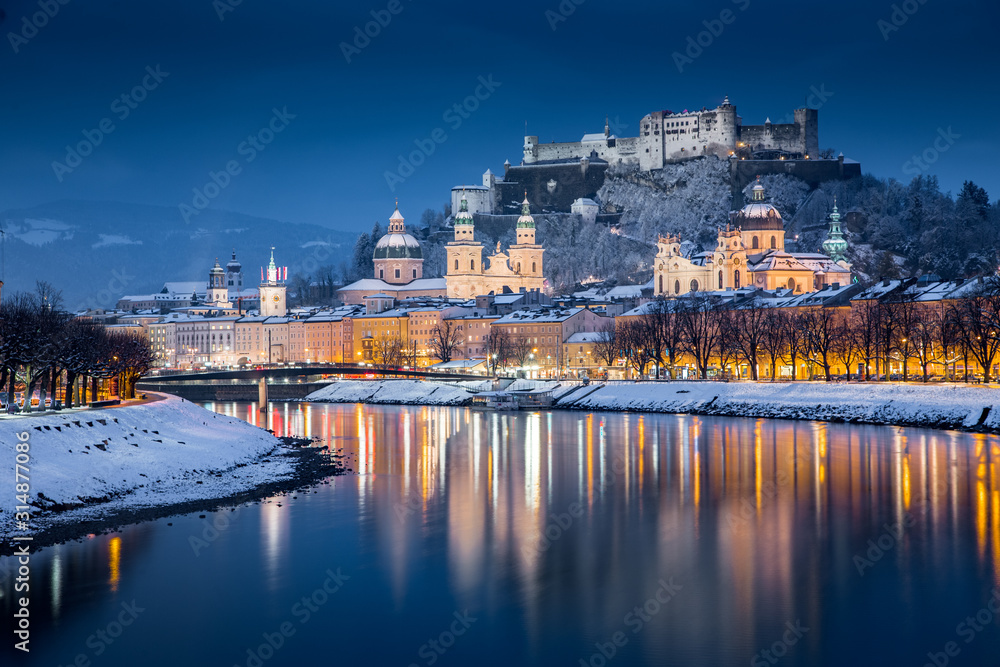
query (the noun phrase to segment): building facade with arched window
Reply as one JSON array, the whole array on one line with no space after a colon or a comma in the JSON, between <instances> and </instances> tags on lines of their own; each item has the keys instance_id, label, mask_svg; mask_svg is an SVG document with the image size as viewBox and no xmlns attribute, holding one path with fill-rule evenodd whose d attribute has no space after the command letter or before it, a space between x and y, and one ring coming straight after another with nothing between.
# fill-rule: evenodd
<instances>
[{"instance_id":1,"label":"building facade with arched window","mask_svg":"<svg viewBox=\"0 0 1000 667\"><path fill-rule=\"evenodd\" d=\"M830 218L830 238L824 244L824 249L835 247L834 257L819 253L790 253L785 250L785 232L782 217L776 208L765 200L764 187L758 182L752 190L752 201L741 209L730 214L730 223L725 230L719 229L716 248L712 252L684 253L680 236L659 237L657 254L654 261L654 294L672 296L699 291L719 291L752 287L768 290L786 289L796 293L811 292L836 283L845 286L853 281L851 268L844 258L846 247L839 224L840 216L835 206Z\"/></svg>"}]
</instances>

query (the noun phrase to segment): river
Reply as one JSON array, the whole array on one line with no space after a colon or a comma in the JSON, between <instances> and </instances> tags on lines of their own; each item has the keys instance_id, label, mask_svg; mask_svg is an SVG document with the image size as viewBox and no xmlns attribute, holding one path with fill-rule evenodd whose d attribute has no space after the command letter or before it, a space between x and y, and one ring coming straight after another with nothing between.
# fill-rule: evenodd
<instances>
[{"instance_id":1,"label":"river","mask_svg":"<svg viewBox=\"0 0 1000 667\"><path fill-rule=\"evenodd\" d=\"M348 455L355 474L334 478L314 488L221 512L170 517L40 551L32 557L32 653L9 664L142 666L399 665L851 665L998 664L1000 657L1000 563L1000 438L985 435L891 427L688 416L560 411L500 414L462 408L277 403L261 418L248 403L208 403L210 409L252 420L263 419L279 434L313 436ZM13 580L0 581L0 610L10 619ZM9 574L13 561L0 559L0 573Z\"/></svg>"}]
</instances>

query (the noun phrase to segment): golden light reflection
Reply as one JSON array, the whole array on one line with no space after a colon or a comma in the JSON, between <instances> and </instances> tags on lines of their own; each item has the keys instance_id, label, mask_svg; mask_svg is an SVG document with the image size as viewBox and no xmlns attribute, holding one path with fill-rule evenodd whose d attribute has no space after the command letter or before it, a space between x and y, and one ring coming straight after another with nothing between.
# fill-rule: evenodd
<instances>
[{"instance_id":1,"label":"golden light reflection","mask_svg":"<svg viewBox=\"0 0 1000 667\"><path fill-rule=\"evenodd\" d=\"M115 536L109 541L108 550L108 557L110 576L109 582L112 592L117 592L120 580L121 536Z\"/></svg>"},{"instance_id":2,"label":"golden light reflection","mask_svg":"<svg viewBox=\"0 0 1000 667\"><path fill-rule=\"evenodd\" d=\"M757 515L760 516L762 487L762 449L761 422L758 420L755 425L754 436L754 478Z\"/></svg>"},{"instance_id":3,"label":"golden light reflection","mask_svg":"<svg viewBox=\"0 0 1000 667\"><path fill-rule=\"evenodd\" d=\"M994 489L992 496L991 528L992 542L992 560L994 572L994 581L1000 587L1000 490ZM992 480L996 480L995 474Z\"/></svg>"},{"instance_id":4,"label":"golden light reflection","mask_svg":"<svg viewBox=\"0 0 1000 667\"><path fill-rule=\"evenodd\" d=\"M645 548L658 552L639 555L659 565L698 561L711 546L713 574L732 591L732 613L753 624L763 594L777 605L816 599L828 553L801 547L828 535L844 553L864 553L868 539L877 539L884 525L913 516L920 539L900 541L897 552L877 565L881 572L922 562L953 570L979 563L985 579L1000 582L1000 438L859 425L700 418L689 415L624 415L562 412L501 414L454 408L389 408L381 406L316 406L301 413L301 419L325 419L322 433L341 433L338 445L355 458L361 482L362 513L381 526L377 549L392 561L398 603L409 603L420 571L412 562L428 553L427 539L444 523L453 590L472 598L495 585L497 567L516 571L527 616L542 635L546 596L571 595L583 614L632 605L628 569L645 567L630 557ZM398 481L375 478L377 472L401 476L402 501L414 503L403 521L392 511L380 514L374 487ZM292 545L278 536L290 530L280 509L264 507L265 557ZM583 504L583 517L558 532L550 547L536 547L536 541L571 502ZM553 566L568 562L580 572L553 577ZM634 534L647 527L657 530L655 545ZM599 589L584 584L606 575L607 586ZM612 544L599 562L589 554ZM297 425L299 417L290 413L285 420Z\"/></svg>"}]
</instances>

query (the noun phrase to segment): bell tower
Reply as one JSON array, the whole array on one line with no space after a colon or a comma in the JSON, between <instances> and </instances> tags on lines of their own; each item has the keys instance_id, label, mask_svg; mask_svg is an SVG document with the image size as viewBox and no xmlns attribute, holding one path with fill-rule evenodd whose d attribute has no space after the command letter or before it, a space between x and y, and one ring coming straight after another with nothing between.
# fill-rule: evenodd
<instances>
[{"instance_id":1,"label":"bell tower","mask_svg":"<svg viewBox=\"0 0 1000 667\"><path fill-rule=\"evenodd\" d=\"M283 317L287 315L286 294L287 267L276 267L273 255L274 246L272 247L270 261L266 271L262 267L261 274L262 281L259 288L260 302L260 316L265 317Z\"/></svg>"},{"instance_id":2,"label":"bell tower","mask_svg":"<svg viewBox=\"0 0 1000 667\"><path fill-rule=\"evenodd\" d=\"M446 247L447 261L445 274L448 298L468 298L476 296L479 289L483 272L482 258L483 248L482 244L474 240L474 218L468 210L467 198L463 192L459 210L454 219L454 241L448 243Z\"/></svg>"},{"instance_id":3,"label":"bell tower","mask_svg":"<svg viewBox=\"0 0 1000 667\"><path fill-rule=\"evenodd\" d=\"M517 222L516 229L516 243L509 247L510 266L514 273L524 279L520 283L527 289L542 289L544 283L542 257L544 250L541 245L535 244L535 221L530 211L530 205L525 192L525 198L522 203L522 213Z\"/></svg>"},{"instance_id":4,"label":"bell tower","mask_svg":"<svg viewBox=\"0 0 1000 667\"><path fill-rule=\"evenodd\" d=\"M717 236L718 244L716 250L716 275L712 277L714 283L713 287L720 290L738 289L747 286L751 277L747 270L746 252L741 233L739 229L731 229L728 224L725 230L720 229Z\"/></svg>"},{"instance_id":5,"label":"bell tower","mask_svg":"<svg viewBox=\"0 0 1000 667\"><path fill-rule=\"evenodd\" d=\"M229 301L228 288L226 284L226 276L217 258L210 272L207 292L206 297L206 304L221 308L228 308L232 306Z\"/></svg>"}]
</instances>

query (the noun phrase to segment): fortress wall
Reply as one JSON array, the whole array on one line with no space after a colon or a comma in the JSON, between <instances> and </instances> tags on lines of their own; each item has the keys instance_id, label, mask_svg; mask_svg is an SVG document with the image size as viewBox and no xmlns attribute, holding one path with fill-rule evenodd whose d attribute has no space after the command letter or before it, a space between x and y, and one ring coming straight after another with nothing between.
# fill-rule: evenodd
<instances>
[{"instance_id":1,"label":"fortress wall","mask_svg":"<svg viewBox=\"0 0 1000 667\"><path fill-rule=\"evenodd\" d=\"M607 163L590 163L585 171L579 163L568 164L512 166L508 171L505 181L496 183L501 204L495 213L514 213L516 209L515 203L522 201L526 189L533 209L565 211L569 211L573 201L581 197L594 199L604 182Z\"/></svg>"},{"instance_id":2,"label":"fortress wall","mask_svg":"<svg viewBox=\"0 0 1000 667\"><path fill-rule=\"evenodd\" d=\"M743 206L741 191L759 175L778 174L783 173L792 175L806 182L813 188L826 181L848 179L861 175L860 163L845 164L839 160L821 160L811 159L809 160L731 160L732 191L734 196L734 207Z\"/></svg>"},{"instance_id":3,"label":"fortress wall","mask_svg":"<svg viewBox=\"0 0 1000 667\"><path fill-rule=\"evenodd\" d=\"M795 124L773 124L769 125L761 125L743 126L740 133L740 140L753 150L761 146L768 149L780 149L792 152L799 152L806 153L803 137L799 126Z\"/></svg>"}]
</instances>

